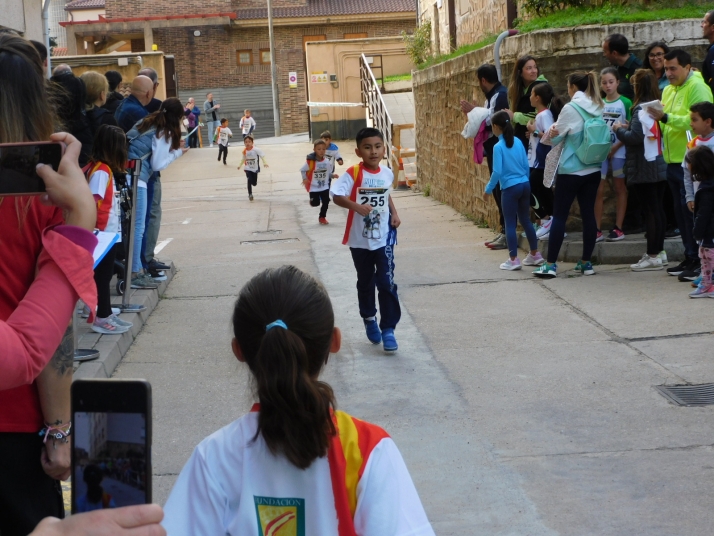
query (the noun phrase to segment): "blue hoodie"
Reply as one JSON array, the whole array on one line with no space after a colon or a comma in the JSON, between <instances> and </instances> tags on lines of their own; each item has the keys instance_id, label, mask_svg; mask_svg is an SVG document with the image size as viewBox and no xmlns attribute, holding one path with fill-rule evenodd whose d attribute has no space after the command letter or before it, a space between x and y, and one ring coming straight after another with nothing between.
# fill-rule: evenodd
<instances>
[{"instance_id":1,"label":"blue hoodie","mask_svg":"<svg viewBox=\"0 0 714 536\"><path fill-rule=\"evenodd\" d=\"M493 169L490 180L485 189L485 193L491 194L498 182L501 190L525 182L529 182L529 164L526 152L522 142L517 138L514 137L513 147L508 148L502 134L494 147L493 158Z\"/></svg>"}]
</instances>

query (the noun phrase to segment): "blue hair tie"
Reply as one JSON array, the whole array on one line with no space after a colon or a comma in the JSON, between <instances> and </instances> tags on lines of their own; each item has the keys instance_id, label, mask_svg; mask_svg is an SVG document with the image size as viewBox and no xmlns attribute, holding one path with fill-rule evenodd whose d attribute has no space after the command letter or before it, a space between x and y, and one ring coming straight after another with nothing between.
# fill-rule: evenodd
<instances>
[{"instance_id":1,"label":"blue hair tie","mask_svg":"<svg viewBox=\"0 0 714 536\"><path fill-rule=\"evenodd\" d=\"M287 330L288 328L286 324L281 320L277 320L265 326L265 328L266 332L273 328L278 327L282 327L282 328Z\"/></svg>"}]
</instances>

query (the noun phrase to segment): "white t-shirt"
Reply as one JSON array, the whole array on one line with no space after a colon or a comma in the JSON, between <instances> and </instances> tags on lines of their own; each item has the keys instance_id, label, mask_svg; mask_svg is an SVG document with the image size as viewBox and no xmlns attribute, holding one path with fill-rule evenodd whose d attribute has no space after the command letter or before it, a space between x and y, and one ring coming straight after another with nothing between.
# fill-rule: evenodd
<instances>
[{"instance_id":1,"label":"white t-shirt","mask_svg":"<svg viewBox=\"0 0 714 536\"><path fill-rule=\"evenodd\" d=\"M337 145L332 142L327 149L325 155L326 158L331 162L332 166L332 173L336 168L336 160L343 160L339 152L339 149Z\"/></svg>"},{"instance_id":2,"label":"white t-shirt","mask_svg":"<svg viewBox=\"0 0 714 536\"><path fill-rule=\"evenodd\" d=\"M332 163L326 158L321 161L317 161L316 159L309 191L312 192L317 192L327 190L330 184L330 178L333 167ZM307 173L309 169L308 162L306 162L302 167L300 171L304 179L307 178Z\"/></svg>"},{"instance_id":3,"label":"white t-shirt","mask_svg":"<svg viewBox=\"0 0 714 536\"><path fill-rule=\"evenodd\" d=\"M162 523L169 536L267 536L325 536L338 534L338 525L328 457L318 458L305 471L294 466L283 456L272 455L261 435L253 442L257 430L258 412L251 412L211 435L199 444L182 470L164 508L165 515ZM357 503L354 519L356 533L361 536L430 536L434 534L400 453L391 438L386 437L380 440L371 453L357 488Z\"/></svg>"},{"instance_id":4,"label":"white t-shirt","mask_svg":"<svg viewBox=\"0 0 714 536\"><path fill-rule=\"evenodd\" d=\"M370 204L373 208L372 213L366 218L354 212L347 243L348 247L374 250L384 247L388 244L392 245L396 243L394 230L389 227L389 198L392 187L393 177L392 171L385 166L381 166L375 174L363 167L363 179L362 184L357 193L356 202L360 204ZM351 174L353 168L351 168L331 184L331 196L351 196L354 180Z\"/></svg>"},{"instance_id":5,"label":"white t-shirt","mask_svg":"<svg viewBox=\"0 0 714 536\"><path fill-rule=\"evenodd\" d=\"M218 142L220 145L227 146L228 142L229 136L232 136L232 131L227 127L218 127Z\"/></svg>"},{"instance_id":6,"label":"white t-shirt","mask_svg":"<svg viewBox=\"0 0 714 536\"><path fill-rule=\"evenodd\" d=\"M106 171L98 170L91 175L89 182L90 190L92 194L101 198L103 203L112 203L108 217L107 224L104 230L106 232L111 232L120 233L120 215L118 195L115 182L112 179L112 191L110 199L103 199L107 191L107 187L110 176ZM119 240L121 242L121 234Z\"/></svg>"},{"instance_id":7,"label":"white t-shirt","mask_svg":"<svg viewBox=\"0 0 714 536\"><path fill-rule=\"evenodd\" d=\"M625 99L623 96L612 102L605 100L604 99L603 118L611 128L616 123L627 123L629 112ZM626 156L626 148L624 145L618 149L612 157L624 159ZM611 140L614 145L618 140L614 132L611 132ZM630 102L629 107L631 103L628 99L627 102Z\"/></svg>"},{"instance_id":8,"label":"white t-shirt","mask_svg":"<svg viewBox=\"0 0 714 536\"><path fill-rule=\"evenodd\" d=\"M535 129L540 133L538 137L531 135L529 139L528 155L529 165L530 168L545 168L545 161L540 161L538 153L538 148L540 144L540 140L543 134L548 131L554 122L552 112L548 109L546 109L536 115L535 120Z\"/></svg>"},{"instance_id":9,"label":"white t-shirt","mask_svg":"<svg viewBox=\"0 0 714 536\"><path fill-rule=\"evenodd\" d=\"M259 158L263 158L265 156L262 150L254 146L251 150L244 152L244 156L245 162L244 168L246 171L259 172L260 168L259 163Z\"/></svg>"},{"instance_id":10,"label":"white t-shirt","mask_svg":"<svg viewBox=\"0 0 714 536\"><path fill-rule=\"evenodd\" d=\"M246 135L250 133L251 129L256 127L256 123L252 116L247 118L245 117L241 118L240 125L241 130L242 128L242 134Z\"/></svg>"}]
</instances>

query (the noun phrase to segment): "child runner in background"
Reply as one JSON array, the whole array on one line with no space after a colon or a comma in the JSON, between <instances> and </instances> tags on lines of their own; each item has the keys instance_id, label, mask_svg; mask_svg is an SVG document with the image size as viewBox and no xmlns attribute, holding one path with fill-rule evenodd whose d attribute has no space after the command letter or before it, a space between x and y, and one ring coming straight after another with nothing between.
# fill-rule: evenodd
<instances>
[{"instance_id":1,"label":"child runner in background","mask_svg":"<svg viewBox=\"0 0 714 536\"><path fill-rule=\"evenodd\" d=\"M334 324L333 308L325 288L310 275L288 265L255 275L242 289L234 307L232 350L238 361L247 365L253 377L258 401L249 413L204 439L197 447L182 470L165 505L163 525L169 536L194 535L287 535L434 536L433 531L397 445L383 429L337 410L333 388L318 379L331 354L340 351L342 333Z\"/></svg>"},{"instance_id":2,"label":"child runner in background","mask_svg":"<svg viewBox=\"0 0 714 536\"><path fill-rule=\"evenodd\" d=\"M383 343L384 352L393 353L399 348L393 332L402 315L394 275L394 247L397 242L397 229L401 223L390 195L394 175L389 168L381 166L385 151L384 140L380 131L373 128L366 128L359 131L356 138L357 146L355 152L363 162L351 168L332 184L331 193L334 203L349 210L343 243L349 246L357 273L357 290L360 314L363 319L368 339L374 344ZM376 317L375 286L378 294L381 318L378 325Z\"/></svg>"},{"instance_id":3,"label":"child runner in background","mask_svg":"<svg viewBox=\"0 0 714 536\"><path fill-rule=\"evenodd\" d=\"M516 227L519 219L524 228L530 245L530 251L523 263L527 266L540 266L545 260L537 250L537 236L529 218L531 191L529 181L529 163L523 143L515 137L514 126L507 112L502 111L496 113L491 119L492 132L499 140L494 147L493 156L493 170L483 196L485 201L495 188L496 184L500 184L502 206L505 222L507 243L510 259L500 265L501 270L521 270L521 263L517 256L518 242Z\"/></svg>"},{"instance_id":4,"label":"child runner in background","mask_svg":"<svg viewBox=\"0 0 714 536\"><path fill-rule=\"evenodd\" d=\"M337 162L341 167L344 163L342 158L339 152L338 146L332 142L332 136L330 131L324 131L320 137L326 144L327 149L325 155L327 159L331 162L332 166L331 173L335 173L336 165Z\"/></svg>"},{"instance_id":5,"label":"child runner in background","mask_svg":"<svg viewBox=\"0 0 714 536\"><path fill-rule=\"evenodd\" d=\"M624 144L618 140L613 130L612 137L612 148L608 158L602 165L601 180L596 199L595 210L597 229L596 241L600 243L604 238L601 229L605 185L609 169L612 173L614 190L616 195L616 224L607 237L607 241L618 241L625 238L622 228L627 206L627 188L625 180L625 169L626 148ZM604 101L603 118L611 127L616 123L625 124L630 121L632 102L627 98L618 94L618 86L621 78L616 67L607 67L601 71L601 95Z\"/></svg>"},{"instance_id":6,"label":"child runner in background","mask_svg":"<svg viewBox=\"0 0 714 536\"><path fill-rule=\"evenodd\" d=\"M687 144L687 151L699 146L707 146L714 151L714 104L706 101L695 104L690 107L690 127L696 136ZM685 160L682 165L684 169L684 179L685 195L687 206L691 212L694 212L694 206L696 186L693 182L689 168ZM682 280L687 280L692 281L692 286L698 286L702 278L701 274L692 278L693 274L683 273L678 276Z\"/></svg>"},{"instance_id":7,"label":"child runner in background","mask_svg":"<svg viewBox=\"0 0 714 536\"><path fill-rule=\"evenodd\" d=\"M304 185L309 194L310 200L310 205L314 207L321 206L318 220L321 225L327 225L326 216L330 200L329 194L330 180L332 177L333 165L326 157L327 144L322 139L314 141L314 152L306 156L307 160L300 170Z\"/></svg>"},{"instance_id":8,"label":"child runner in background","mask_svg":"<svg viewBox=\"0 0 714 536\"><path fill-rule=\"evenodd\" d=\"M695 194L694 207L694 220L693 235L699 246L699 256L701 263L701 280L695 290L688 295L693 298L708 297L714 298L714 288L712 284L712 271L714 267L714 154L708 146L700 145L687 152L685 156L685 162L689 169L692 179L698 182L699 186Z\"/></svg>"},{"instance_id":9,"label":"child runner in background","mask_svg":"<svg viewBox=\"0 0 714 536\"><path fill-rule=\"evenodd\" d=\"M92 330L102 334L119 334L128 331L134 324L123 320L112 312L110 286L114 271L114 263L118 249L122 247L121 240L120 212L113 172L124 172L127 160L127 145L125 133L117 126L101 125L95 137L90 161L83 169L88 179L90 188L97 204L97 215L96 228L100 231L120 233L120 239L105 255L93 271L98 297L98 306Z\"/></svg>"},{"instance_id":10,"label":"child runner in background","mask_svg":"<svg viewBox=\"0 0 714 536\"><path fill-rule=\"evenodd\" d=\"M553 190L543 185L546 158L552 146L540 144L541 137L557 119L563 104L560 98L556 97L553 88L547 82L533 86L530 97L531 104L536 110L536 118L528 124L527 128L530 133L529 142L528 158L530 170L529 179L531 191L531 203L535 202L533 209L539 220L536 230L536 236L540 239L547 239L552 222L553 202Z\"/></svg>"},{"instance_id":11,"label":"child runner in background","mask_svg":"<svg viewBox=\"0 0 714 536\"><path fill-rule=\"evenodd\" d=\"M258 174L260 171L260 160L261 158L266 168L269 167L262 150L254 146L254 141L252 135L246 135L244 138L244 143L245 147L243 151L243 157L238 167L239 170L245 162L245 171L247 179L247 185L249 196L249 200L253 201L252 187L257 186Z\"/></svg>"},{"instance_id":12,"label":"child runner in background","mask_svg":"<svg viewBox=\"0 0 714 536\"><path fill-rule=\"evenodd\" d=\"M241 118L239 126L241 128L244 139L247 136L252 134L256 126L256 123L254 119L251 115L251 110L246 109L244 112L244 116Z\"/></svg>"},{"instance_id":13,"label":"child runner in background","mask_svg":"<svg viewBox=\"0 0 714 536\"><path fill-rule=\"evenodd\" d=\"M222 155L224 165L227 165L226 158L227 158L228 140L230 136L232 139L232 132L228 126L229 122L225 117L220 120L221 123L216 132L217 141L219 146L218 161L220 161Z\"/></svg>"}]
</instances>

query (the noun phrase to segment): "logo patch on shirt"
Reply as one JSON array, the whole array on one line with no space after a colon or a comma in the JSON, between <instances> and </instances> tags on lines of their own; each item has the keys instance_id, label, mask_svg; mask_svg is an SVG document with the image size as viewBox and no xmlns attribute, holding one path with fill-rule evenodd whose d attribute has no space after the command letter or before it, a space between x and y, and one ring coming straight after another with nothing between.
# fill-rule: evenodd
<instances>
[{"instance_id":1,"label":"logo patch on shirt","mask_svg":"<svg viewBox=\"0 0 714 536\"><path fill-rule=\"evenodd\" d=\"M258 522L259 536L305 536L305 499L295 498L278 498L254 496L254 500Z\"/></svg>"}]
</instances>

